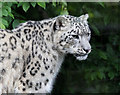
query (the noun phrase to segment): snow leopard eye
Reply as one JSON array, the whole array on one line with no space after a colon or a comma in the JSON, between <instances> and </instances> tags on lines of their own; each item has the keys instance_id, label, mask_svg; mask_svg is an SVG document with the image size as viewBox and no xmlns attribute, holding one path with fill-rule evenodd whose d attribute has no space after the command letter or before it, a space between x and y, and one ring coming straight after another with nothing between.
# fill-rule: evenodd
<instances>
[{"instance_id":1,"label":"snow leopard eye","mask_svg":"<svg viewBox=\"0 0 120 95\"><path fill-rule=\"evenodd\" d=\"M86 33L87 36L90 36L92 34L90 33Z\"/></svg>"},{"instance_id":2,"label":"snow leopard eye","mask_svg":"<svg viewBox=\"0 0 120 95\"><path fill-rule=\"evenodd\" d=\"M78 39L79 39L79 36L77 35L72 35L73 38Z\"/></svg>"}]
</instances>

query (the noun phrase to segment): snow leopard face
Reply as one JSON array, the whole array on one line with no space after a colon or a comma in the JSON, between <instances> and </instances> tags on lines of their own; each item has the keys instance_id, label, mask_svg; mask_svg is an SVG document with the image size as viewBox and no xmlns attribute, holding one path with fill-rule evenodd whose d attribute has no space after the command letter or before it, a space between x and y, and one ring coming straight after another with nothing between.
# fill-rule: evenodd
<instances>
[{"instance_id":1,"label":"snow leopard face","mask_svg":"<svg viewBox=\"0 0 120 95\"><path fill-rule=\"evenodd\" d=\"M55 46L60 52L73 54L78 60L85 60L90 52L91 52L91 46L89 42L90 41L91 33L87 20L88 18L88 14L84 15L83 15L79 17L75 17L68 15L64 16L60 16L56 18L56 21L55 21L53 30L55 31L54 38Z\"/></svg>"}]
</instances>

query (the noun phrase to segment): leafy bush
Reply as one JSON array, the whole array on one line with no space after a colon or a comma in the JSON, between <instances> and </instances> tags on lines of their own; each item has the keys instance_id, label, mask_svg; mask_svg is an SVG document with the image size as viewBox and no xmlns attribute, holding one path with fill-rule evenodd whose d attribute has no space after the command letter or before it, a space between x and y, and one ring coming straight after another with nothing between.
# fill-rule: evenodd
<instances>
[{"instance_id":1,"label":"leafy bush","mask_svg":"<svg viewBox=\"0 0 120 95\"><path fill-rule=\"evenodd\" d=\"M120 7L120 3L100 3L102 2L94 3L84 3L80 2L72 3L73 2L66 3L68 2L0 2L0 8L2 3L2 9L1 7L2 12L0 20L3 23L0 23L0 27L4 29L10 29L14 28L20 23L22 23L28 20L39 20L47 18L54 17L58 15L68 14L76 16L79 16L83 14L88 13L90 17L89 19L89 23L92 33L91 43L92 45L92 51L89 57L86 61L77 61L74 57L70 55L66 56L66 59L58 76L56 83L54 87L53 93L58 93L62 92L62 93L66 92L73 93L81 92L82 93L84 92L93 93L97 92L102 93L119 92L120 90L120 41L120 35L118 26L120 25L120 20L118 19L120 15L119 13Z\"/></svg>"},{"instance_id":2,"label":"leafy bush","mask_svg":"<svg viewBox=\"0 0 120 95\"><path fill-rule=\"evenodd\" d=\"M1 7L2 11L1 9L2 13L0 14L2 14L1 18L2 24L0 24L0 27L3 29L10 28L14 28L20 23L22 23L26 21L27 19L27 17L24 17L23 14L20 14L17 9L21 10L21 8L24 12L22 13L27 14L28 9L30 12L30 9L40 6L42 9L47 10L46 8L46 4L47 6L48 2L3 2L5 3L1 2L0 3L0 4L2 8ZM57 8L57 5L61 6L60 7L58 15L59 14L68 14L68 12L66 8L67 4L66 2L58 3L52 2L50 5L54 6L54 8ZM9 25L12 25L12 27L9 27Z\"/></svg>"}]
</instances>

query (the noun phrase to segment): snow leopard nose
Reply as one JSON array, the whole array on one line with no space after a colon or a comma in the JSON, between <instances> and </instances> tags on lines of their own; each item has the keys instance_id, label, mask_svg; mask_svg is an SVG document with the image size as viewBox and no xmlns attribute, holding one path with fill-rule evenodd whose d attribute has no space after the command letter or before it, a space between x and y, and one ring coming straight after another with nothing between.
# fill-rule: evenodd
<instances>
[{"instance_id":1,"label":"snow leopard nose","mask_svg":"<svg viewBox=\"0 0 120 95\"><path fill-rule=\"evenodd\" d=\"M91 51L91 49L83 49L88 55Z\"/></svg>"}]
</instances>

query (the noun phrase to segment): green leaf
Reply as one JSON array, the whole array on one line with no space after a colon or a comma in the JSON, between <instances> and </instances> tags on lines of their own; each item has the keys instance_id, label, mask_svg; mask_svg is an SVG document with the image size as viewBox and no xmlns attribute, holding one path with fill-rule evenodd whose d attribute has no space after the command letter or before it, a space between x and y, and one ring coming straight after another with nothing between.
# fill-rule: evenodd
<instances>
[{"instance_id":1,"label":"green leaf","mask_svg":"<svg viewBox=\"0 0 120 95\"><path fill-rule=\"evenodd\" d=\"M23 2L19 2L17 5L17 7L19 7L23 5L24 3Z\"/></svg>"},{"instance_id":2,"label":"green leaf","mask_svg":"<svg viewBox=\"0 0 120 95\"><path fill-rule=\"evenodd\" d=\"M64 6L67 6L67 2L64 1L66 0L63 0L62 5L62 6L66 7Z\"/></svg>"},{"instance_id":3,"label":"green leaf","mask_svg":"<svg viewBox=\"0 0 120 95\"><path fill-rule=\"evenodd\" d=\"M46 7L46 3L44 2L38 2L37 4L41 7L45 9Z\"/></svg>"},{"instance_id":4,"label":"green leaf","mask_svg":"<svg viewBox=\"0 0 120 95\"><path fill-rule=\"evenodd\" d=\"M90 18L94 18L94 14L91 12L90 11L89 16Z\"/></svg>"},{"instance_id":5,"label":"green leaf","mask_svg":"<svg viewBox=\"0 0 120 95\"><path fill-rule=\"evenodd\" d=\"M100 6L101 5L104 9L105 7L104 2L98 2Z\"/></svg>"},{"instance_id":6,"label":"green leaf","mask_svg":"<svg viewBox=\"0 0 120 95\"><path fill-rule=\"evenodd\" d=\"M114 73L113 72L109 72L108 75L111 81L114 77Z\"/></svg>"},{"instance_id":7,"label":"green leaf","mask_svg":"<svg viewBox=\"0 0 120 95\"><path fill-rule=\"evenodd\" d=\"M8 15L14 19L14 15L12 13L8 12Z\"/></svg>"},{"instance_id":8,"label":"green leaf","mask_svg":"<svg viewBox=\"0 0 120 95\"><path fill-rule=\"evenodd\" d=\"M0 9L2 6L2 2L0 2Z\"/></svg>"},{"instance_id":9,"label":"green leaf","mask_svg":"<svg viewBox=\"0 0 120 95\"><path fill-rule=\"evenodd\" d=\"M69 14L67 8L67 3L65 2L60 3L62 4L62 9L60 13L62 15L68 15ZM63 1L65 0L61 0Z\"/></svg>"},{"instance_id":10,"label":"green leaf","mask_svg":"<svg viewBox=\"0 0 120 95\"><path fill-rule=\"evenodd\" d=\"M117 62L114 66L117 71L119 71L120 70L120 66Z\"/></svg>"},{"instance_id":11,"label":"green leaf","mask_svg":"<svg viewBox=\"0 0 120 95\"><path fill-rule=\"evenodd\" d=\"M0 23L2 23L2 17L0 17Z\"/></svg>"},{"instance_id":12,"label":"green leaf","mask_svg":"<svg viewBox=\"0 0 120 95\"><path fill-rule=\"evenodd\" d=\"M11 12L11 8L9 6L5 6L5 8L9 11L7 12Z\"/></svg>"},{"instance_id":13,"label":"green leaf","mask_svg":"<svg viewBox=\"0 0 120 95\"><path fill-rule=\"evenodd\" d=\"M9 16L7 16L6 18L5 16L5 20L8 22L8 26L6 27L7 29L12 22L13 20L14 19Z\"/></svg>"},{"instance_id":14,"label":"green leaf","mask_svg":"<svg viewBox=\"0 0 120 95\"><path fill-rule=\"evenodd\" d=\"M24 11L27 12L27 11L30 7L30 4L27 2L26 2L22 5L24 6L22 6Z\"/></svg>"},{"instance_id":15,"label":"green leaf","mask_svg":"<svg viewBox=\"0 0 120 95\"><path fill-rule=\"evenodd\" d=\"M52 4L55 8L56 6L56 2L52 2Z\"/></svg>"},{"instance_id":16,"label":"green leaf","mask_svg":"<svg viewBox=\"0 0 120 95\"><path fill-rule=\"evenodd\" d=\"M36 6L36 2L31 2L31 4L34 8Z\"/></svg>"},{"instance_id":17,"label":"green leaf","mask_svg":"<svg viewBox=\"0 0 120 95\"><path fill-rule=\"evenodd\" d=\"M6 29L5 24L4 26L1 22L0 25L1 30L2 29Z\"/></svg>"},{"instance_id":18,"label":"green leaf","mask_svg":"<svg viewBox=\"0 0 120 95\"><path fill-rule=\"evenodd\" d=\"M68 9L61 11L61 13L59 14L64 15L68 15L69 14L67 10Z\"/></svg>"},{"instance_id":19,"label":"green leaf","mask_svg":"<svg viewBox=\"0 0 120 95\"><path fill-rule=\"evenodd\" d=\"M94 74L93 72L90 76L91 80L95 80L96 76L95 72Z\"/></svg>"},{"instance_id":20,"label":"green leaf","mask_svg":"<svg viewBox=\"0 0 120 95\"><path fill-rule=\"evenodd\" d=\"M19 21L18 20L14 20L12 24L13 28L14 28L19 25Z\"/></svg>"},{"instance_id":21,"label":"green leaf","mask_svg":"<svg viewBox=\"0 0 120 95\"><path fill-rule=\"evenodd\" d=\"M105 15L104 20L104 24L107 25L107 17Z\"/></svg>"},{"instance_id":22,"label":"green leaf","mask_svg":"<svg viewBox=\"0 0 120 95\"><path fill-rule=\"evenodd\" d=\"M7 2L7 4L10 8L11 7L13 3L11 2Z\"/></svg>"},{"instance_id":23,"label":"green leaf","mask_svg":"<svg viewBox=\"0 0 120 95\"><path fill-rule=\"evenodd\" d=\"M95 34L99 36L100 34L100 33L96 26L95 25L91 25L92 29L94 30Z\"/></svg>"},{"instance_id":24,"label":"green leaf","mask_svg":"<svg viewBox=\"0 0 120 95\"><path fill-rule=\"evenodd\" d=\"M107 60L107 56L105 52L101 51L99 51L99 55L102 59Z\"/></svg>"},{"instance_id":25,"label":"green leaf","mask_svg":"<svg viewBox=\"0 0 120 95\"><path fill-rule=\"evenodd\" d=\"M20 23L25 23L27 21L23 20L19 20Z\"/></svg>"},{"instance_id":26,"label":"green leaf","mask_svg":"<svg viewBox=\"0 0 120 95\"><path fill-rule=\"evenodd\" d=\"M2 15L2 10L0 8L0 17L2 17L3 13Z\"/></svg>"},{"instance_id":27,"label":"green leaf","mask_svg":"<svg viewBox=\"0 0 120 95\"><path fill-rule=\"evenodd\" d=\"M8 11L6 9L2 8L2 15L4 16L8 16Z\"/></svg>"},{"instance_id":28,"label":"green leaf","mask_svg":"<svg viewBox=\"0 0 120 95\"><path fill-rule=\"evenodd\" d=\"M6 20L2 18L2 24L6 26L8 26L8 24L7 20Z\"/></svg>"},{"instance_id":29,"label":"green leaf","mask_svg":"<svg viewBox=\"0 0 120 95\"><path fill-rule=\"evenodd\" d=\"M20 3L16 0L17 1L13 0L15 1L11 3L13 4L17 4Z\"/></svg>"},{"instance_id":30,"label":"green leaf","mask_svg":"<svg viewBox=\"0 0 120 95\"><path fill-rule=\"evenodd\" d=\"M104 19L104 23L105 25L109 24L110 20L110 16L105 16Z\"/></svg>"},{"instance_id":31,"label":"green leaf","mask_svg":"<svg viewBox=\"0 0 120 95\"><path fill-rule=\"evenodd\" d=\"M99 71L98 73L97 71L98 78L102 79L105 78L105 74L104 73Z\"/></svg>"}]
</instances>

